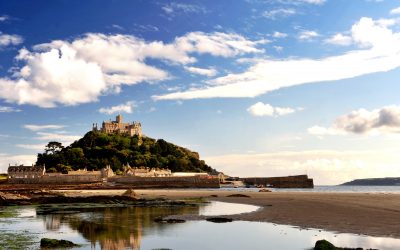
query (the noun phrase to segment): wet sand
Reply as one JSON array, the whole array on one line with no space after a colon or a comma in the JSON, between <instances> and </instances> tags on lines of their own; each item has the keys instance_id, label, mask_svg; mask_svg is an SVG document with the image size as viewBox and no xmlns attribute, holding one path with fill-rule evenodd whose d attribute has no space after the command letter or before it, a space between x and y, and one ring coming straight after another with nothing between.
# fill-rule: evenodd
<instances>
[{"instance_id":1,"label":"wet sand","mask_svg":"<svg viewBox=\"0 0 400 250\"><path fill-rule=\"evenodd\" d=\"M170 199L179 199L203 197L210 200L257 205L264 208L250 214L235 215L234 219L250 221L256 221L269 222L297 226L304 228L314 228L345 233L363 234L373 236L400 238L400 194L345 193L279 192L264 193L250 192L218 191L196 190L134 190L139 197L148 198L158 198L162 197ZM107 194L120 194L124 192L123 190L96 190L78 191L62 191L74 195ZM240 193L251 197L228 197L226 196Z\"/></svg>"}]
</instances>

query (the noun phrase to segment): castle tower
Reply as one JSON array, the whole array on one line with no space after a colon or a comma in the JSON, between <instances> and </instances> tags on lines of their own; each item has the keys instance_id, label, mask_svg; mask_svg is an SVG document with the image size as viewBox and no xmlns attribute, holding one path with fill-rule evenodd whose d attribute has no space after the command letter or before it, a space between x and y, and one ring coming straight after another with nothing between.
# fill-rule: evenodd
<instances>
[{"instance_id":1,"label":"castle tower","mask_svg":"<svg viewBox=\"0 0 400 250\"><path fill-rule=\"evenodd\" d=\"M118 123L122 123L123 119L122 115L120 114L119 113L116 117L116 122Z\"/></svg>"}]
</instances>

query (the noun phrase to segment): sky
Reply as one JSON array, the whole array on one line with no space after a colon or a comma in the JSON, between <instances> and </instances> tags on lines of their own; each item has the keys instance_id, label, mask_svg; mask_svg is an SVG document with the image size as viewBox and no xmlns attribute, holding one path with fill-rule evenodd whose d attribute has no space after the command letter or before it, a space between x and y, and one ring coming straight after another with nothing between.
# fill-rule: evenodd
<instances>
[{"instance_id":1,"label":"sky","mask_svg":"<svg viewBox=\"0 0 400 250\"><path fill-rule=\"evenodd\" d=\"M145 135L166 140L198 152L209 165L231 176L278 176L308 174L317 185L333 185L359 178L400 176L400 84L400 1L394 0L200 0L196 1L130 0L41 0L37 1L23 0L14 1L0 0L0 172L6 172L8 164L32 164L50 140L61 141L65 147L92 129L92 124L115 118L116 114L122 114L125 121L140 121Z\"/></svg>"}]
</instances>

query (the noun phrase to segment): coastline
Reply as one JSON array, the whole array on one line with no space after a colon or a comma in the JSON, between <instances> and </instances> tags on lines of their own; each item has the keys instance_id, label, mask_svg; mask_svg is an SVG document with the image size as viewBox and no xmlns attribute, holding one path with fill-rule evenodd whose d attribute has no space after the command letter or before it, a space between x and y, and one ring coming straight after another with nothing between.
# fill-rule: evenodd
<instances>
[{"instance_id":1,"label":"coastline","mask_svg":"<svg viewBox=\"0 0 400 250\"><path fill-rule=\"evenodd\" d=\"M165 198L174 200L178 199L199 198L204 198L208 200L255 205L264 208L251 213L228 216L236 220L267 222L295 226L303 228L312 228L319 229L341 233L349 233L380 237L400 238L400 232L398 224L400 220L400 194L370 193L324 193L302 192L272 192L268 193L248 192L241 192L239 193L250 197L226 197L240 192L215 190L170 190L155 189L151 190L134 190L139 198ZM118 195L123 193L123 190L72 190L66 191L59 191L74 196L99 195Z\"/></svg>"},{"instance_id":2,"label":"coastline","mask_svg":"<svg viewBox=\"0 0 400 250\"><path fill-rule=\"evenodd\" d=\"M380 237L400 238L400 231L398 225L400 218L400 194L374 193L345 193L287 192L270 192L266 193L250 191L235 192L235 190L206 190L200 189L196 190L174 189L134 189L136 197L146 199L159 199L182 200L192 198L203 198L207 200L255 205L263 208L251 213L226 216L235 220L266 222L300 227L319 229L341 233L349 233ZM53 190L52 192L60 193L69 197L112 196L122 195L126 190L115 190L111 189L103 190ZM249 197L226 197L233 194L241 194Z\"/></svg>"}]
</instances>

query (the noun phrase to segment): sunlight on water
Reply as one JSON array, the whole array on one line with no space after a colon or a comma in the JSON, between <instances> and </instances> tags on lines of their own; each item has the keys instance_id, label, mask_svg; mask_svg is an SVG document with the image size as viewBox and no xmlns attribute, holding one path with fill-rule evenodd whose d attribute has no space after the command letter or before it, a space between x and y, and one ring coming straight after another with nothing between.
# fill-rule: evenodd
<instances>
[{"instance_id":1,"label":"sunlight on water","mask_svg":"<svg viewBox=\"0 0 400 250\"><path fill-rule=\"evenodd\" d=\"M200 207L199 215L210 216L226 215L230 215L253 212L261 208L258 206L244 204L240 204L223 202L218 202L212 201L209 205L202 207Z\"/></svg>"},{"instance_id":2,"label":"sunlight on water","mask_svg":"<svg viewBox=\"0 0 400 250\"><path fill-rule=\"evenodd\" d=\"M177 250L182 249L202 250L207 249L308 249L312 248L317 240L326 239L338 246L372 248L384 250L400 249L400 239L373 237L345 234L340 234L313 229L309 230L283 225L269 223L236 221L229 223L218 224L205 221L190 221L178 224L160 224L153 221L155 217L177 214L185 214L216 215L250 212L257 210L258 206L218 202L212 202L208 205L197 207L121 207L100 206L92 207L84 204L52 205L44 205L33 207L10 207L0 208L0 237L0 247L11 239L17 239L29 249L38 249L40 238L44 237L69 240L82 245L79 249L156 249L165 248Z\"/></svg>"}]
</instances>

